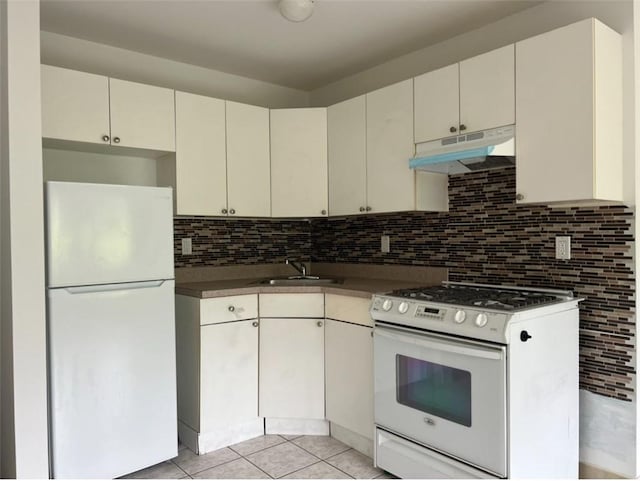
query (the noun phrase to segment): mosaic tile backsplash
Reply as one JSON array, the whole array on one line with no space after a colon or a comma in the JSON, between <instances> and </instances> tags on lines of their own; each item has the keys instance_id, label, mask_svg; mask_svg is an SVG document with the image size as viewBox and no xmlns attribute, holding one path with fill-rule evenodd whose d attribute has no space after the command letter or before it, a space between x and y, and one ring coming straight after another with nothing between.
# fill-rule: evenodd
<instances>
[{"instance_id":1,"label":"mosaic tile backsplash","mask_svg":"<svg viewBox=\"0 0 640 481\"><path fill-rule=\"evenodd\" d=\"M449 268L449 280L569 289L584 299L580 311L580 387L607 396L629 401L633 399L635 369L632 358L635 342L635 293L633 258L633 210L623 206L549 208L542 206L515 205L515 168L449 176L450 211L446 213L416 212L359 216L311 221L221 220L198 218L179 218L175 220L176 242L176 267L283 262L286 256L319 262L394 264L439 266ZM555 239L556 235L571 235L572 260L555 260ZM179 239L184 236L193 237L194 255L187 257L178 256ZM380 237L383 233L391 237L391 253L380 254Z\"/></svg>"}]
</instances>

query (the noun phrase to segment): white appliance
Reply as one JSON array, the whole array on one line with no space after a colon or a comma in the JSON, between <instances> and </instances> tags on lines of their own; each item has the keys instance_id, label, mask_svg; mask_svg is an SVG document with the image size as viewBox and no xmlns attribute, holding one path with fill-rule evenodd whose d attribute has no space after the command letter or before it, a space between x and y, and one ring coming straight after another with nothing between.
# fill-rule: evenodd
<instances>
[{"instance_id":1,"label":"white appliance","mask_svg":"<svg viewBox=\"0 0 640 481\"><path fill-rule=\"evenodd\" d=\"M115 478L177 456L177 432L172 198L172 189L163 188L57 182L46 182L48 339L50 407L51 473L54 478Z\"/></svg>"},{"instance_id":2,"label":"white appliance","mask_svg":"<svg viewBox=\"0 0 640 481\"><path fill-rule=\"evenodd\" d=\"M416 156L409 161L409 167L416 170L450 174L455 174L506 167L515 165L515 125L510 125L493 129L458 135L437 140L416 144Z\"/></svg>"},{"instance_id":3,"label":"white appliance","mask_svg":"<svg viewBox=\"0 0 640 481\"><path fill-rule=\"evenodd\" d=\"M376 427L375 460L377 466L403 478L578 478L578 300L570 292L469 284L445 283L441 286L395 291L389 294L374 296L370 313L374 320L374 371L375 375L374 414Z\"/></svg>"}]
</instances>

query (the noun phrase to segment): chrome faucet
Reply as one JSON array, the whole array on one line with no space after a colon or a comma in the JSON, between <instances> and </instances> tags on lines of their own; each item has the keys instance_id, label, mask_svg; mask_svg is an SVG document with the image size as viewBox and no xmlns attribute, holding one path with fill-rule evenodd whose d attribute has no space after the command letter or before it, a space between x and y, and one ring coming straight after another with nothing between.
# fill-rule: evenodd
<instances>
[{"instance_id":1,"label":"chrome faucet","mask_svg":"<svg viewBox=\"0 0 640 481\"><path fill-rule=\"evenodd\" d=\"M285 259L285 264L292 266L295 269L304 277L306 277L306 267L303 262L298 262L294 260L291 260L288 258Z\"/></svg>"}]
</instances>

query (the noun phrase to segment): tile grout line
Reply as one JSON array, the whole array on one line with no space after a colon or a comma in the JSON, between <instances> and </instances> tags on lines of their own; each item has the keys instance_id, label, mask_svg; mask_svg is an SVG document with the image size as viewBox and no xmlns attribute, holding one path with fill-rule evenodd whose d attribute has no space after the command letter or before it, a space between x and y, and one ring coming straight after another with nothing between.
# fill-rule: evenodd
<instances>
[{"instance_id":1,"label":"tile grout line","mask_svg":"<svg viewBox=\"0 0 640 481\"><path fill-rule=\"evenodd\" d=\"M276 479L269 474L254 463L250 460L243 456L242 455L242 459L244 459L252 465L261 472L265 474L268 478L269 479ZM255 453L250 453L253 454Z\"/></svg>"},{"instance_id":2,"label":"tile grout line","mask_svg":"<svg viewBox=\"0 0 640 481\"><path fill-rule=\"evenodd\" d=\"M235 453L242 457L249 456L265 450L285 443L290 442L281 436L278 435L283 441L279 443L268 446L269 447L262 448L254 452L249 453L245 455L242 454L233 449L231 446L227 446L226 448L230 449ZM225 448L220 448L223 449Z\"/></svg>"},{"instance_id":3,"label":"tile grout line","mask_svg":"<svg viewBox=\"0 0 640 481\"><path fill-rule=\"evenodd\" d=\"M345 444L346 449L343 451L333 454L327 458L325 459L321 458L313 453L312 453L303 447L298 445L294 443L291 443L297 446L301 449L310 454L320 459L320 461L326 462L328 464L344 474L348 476L352 479L356 478L352 476L336 466L335 466L327 461L330 458L346 452L354 448L352 448L346 445Z\"/></svg>"},{"instance_id":4,"label":"tile grout line","mask_svg":"<svg viewBox=\"0 0 640 481\"><path fill-rule=\"evenodd\" d=\"M190 478L191 477L189 473L188 473L176 463L173 460L173 459L168 460L173 464L181 471L187 476Z\"/></svg>"}]
</instances>

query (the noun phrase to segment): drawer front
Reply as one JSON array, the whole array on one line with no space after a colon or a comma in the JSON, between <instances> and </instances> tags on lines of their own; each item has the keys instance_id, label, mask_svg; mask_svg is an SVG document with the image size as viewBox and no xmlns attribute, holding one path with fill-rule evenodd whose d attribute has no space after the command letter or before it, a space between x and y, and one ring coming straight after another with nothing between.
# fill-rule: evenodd
<instances>
[{"instance_id":1,"label":"drawer front","mask_svg":"<svg viewBox=\"0 0 640 481\"><path fill-rule=\"evenodd\" d=\"M250 294L248 295L232 296L208 299L202 299L200 302L200 325L204 325L257 318L258 314L258 298L257 294Z\"/></svg>"},{"instance_id":2,"label":"drawer front","mask_svg":"<svg viewBox=\"0 0 640 481\"><path fill-rule=\"evenodd\" d=\"M326 310L326 318L358 324L365 326L373 327L374 323L369 312L371 299L331 294L326 294L325 300Z\"/></svg>"},{"instance_id":3,"label":"drawer front","mask_svg":"<svg viewBox=\"0 0 640 481\"><path fill-rule=\"evenodd\" d=\"M314 318L321 318L325 317L324 310L324 294L320 293L293 293L289 294L260 294L260 317L275 317L284 318L291 317Z\"/></svg>"}]
</instances>

